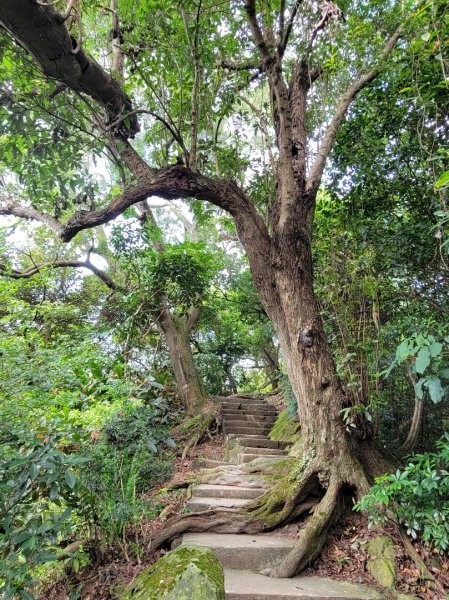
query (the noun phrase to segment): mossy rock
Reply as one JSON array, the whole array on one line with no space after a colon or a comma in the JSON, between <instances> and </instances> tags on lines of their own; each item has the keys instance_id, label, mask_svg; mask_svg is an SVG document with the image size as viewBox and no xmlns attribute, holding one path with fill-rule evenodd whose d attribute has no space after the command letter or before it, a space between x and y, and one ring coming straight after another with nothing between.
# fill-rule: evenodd
<instances>
[{"instance_id":1,"label":"mossy rock","mask_svg":"<svg viewBox=\"0 0 449 600\"><path fill-rule=\"evenodd\" d=\"M394 544L390 537L386 535L381 535L369 541L367 545L367 551L369 558L367 565L367 569L370 574L379 584L388 589L393 590L395 586L396 578L396 574L395 549Z\"/></svg>"},{"instance_id":2,"label":"mossy rock","mask_svg":"<svg viewBox=\"0 0 449 600\"><path fill-rule=\"evenodd\" d=\"M420 599L416 596L411 595L407 594L398 594L395 598L395 600L418 600Z\"/></svg>"},{"instance_id":3,"label":"mossy rock","mask_svg":"<svg viewBox=\"0 0 449 600\"><path fill-rule=\"evenodd\" d=\"M223 567L219 559L210 549L188 544L184 544L165 555L155 563L143 571L121 597L122 600L225 600Z\"/></svg>"},{"instance_id":4,"label":"mossy rock","mask_svg":"<svg viewBox=\"0 0 449 600\"><path fill-rule=\"evenodd\" d=\"M269 434L269 438L274 441L295 442L298 438L298 432L300 428L300 424L296 419L296 417L289 417L287 409L280 412Z\"/></svg>"}]
</instances>

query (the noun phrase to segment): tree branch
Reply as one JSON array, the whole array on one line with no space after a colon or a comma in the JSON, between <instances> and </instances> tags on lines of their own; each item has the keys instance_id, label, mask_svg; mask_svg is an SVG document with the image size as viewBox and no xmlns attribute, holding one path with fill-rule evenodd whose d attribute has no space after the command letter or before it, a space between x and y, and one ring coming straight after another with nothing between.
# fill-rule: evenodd
<instances>
[{"instance_id":1,"label":"tree branch","mask_svg":"<svg viewBox=\"0 0 449 600\"><path fill-rule=\"evenodd\" d=\"M359 92L370 84L377 76L380 72L384 63L393 51L405 28L405 24L403 22L396 30L387 42L383 50L378 64L349 86L342 96L340 100L334 115L326 131L318 151L307 180L306 190L312 199L318 190L320 184L326 161L329 155L341 124L342 123L351 104Z\"/></svg>"},{"instance_id":2,"label":"tree branch","mask_svg":"<svg viewBox=\"0 0 449 600\"><path fill-rule=\"evenodd\" d=\"M201 313L201 307L199 306L195 306L190 309L188 318L186 324L186 330L189 335L198 321Z\"/></svg>"},{"instance_id":3,"label":"tree branch","mask_svg":"<svg viewBox=\"0 0 449 600\"><path fill-rule=\"evenodd\" d=\"M262 227L263 222L256 210L244 193L232 179L210 179L192 171L181 165L173 165L157 170L152 170L135 186L127 189L104 208L94 211L79 211L70 218L60 234L61 239L65 242L70 241L79 231L109 222L131 206L152 196L157 196L169 200L188 198L195 198L211 202L234 216L254 218Z\"/></svg>"},{"instance_id":4,"label":"tree branch","mask_svg":"<svg viewBox=\"0 0 449 600\"><path fill-rule=\"evenodd\" d=\"M303 0L296 0L295 4L290 15L285 31L282 28L283 34L281 40L278 47L278 54L281 59L285 52L292 30L294 23L299 7L302 3Z\"/></svg>"},{"instance_id":5,"label":"tree branch","mask_svg":"<svg viewBox=\"0 0 449 600\"><path fill-rule=\"evenodd\" d=\"M107 111L110 120L114 121L123 113L132 111L131 100L122 90L118 82L103 70L101 66L72 39L63 19L50 5L43 5L27 0L3 0L0 4L0 23L33 57L47 76L64 83L73 90L89 95ZM136 115L131 115L126 123L121 123L121 130L128 136L132 136L140 130Z\"/></svg>"},{"instance_id":6,"label":"tree branch","mask_svg":"<svg viewBox=\"0 0 449 600\"><path fill-rule=\"evenodd\" d=\"M265 67L266 67L272 62L273 58L265 40L261 29L257 20L256 9L256 4L255 0L245 0L245 9L250 27L252 32L256 47L259 52Z\"/></svg>"},{"instance_id":7,"label":"tree branch","mask_svg":"<svg viewBox=\"0 0 449 600\"><path fill-rule=\"evenodd\" d=\"M0 189L0 215L13 216L26 219L39 221L47 226L59 236L63 230L63 226L59 221L49 214L38 210L30 206L25 206L20 204L9 196L6 192Z\"/></svg>"},{"instance_id":8,"label":"tree branch","mask_svg":"<svg viewBox=\"0 0 449 600\"><path fill-rule=\"evenodd\" d=\"M230 60L225 59L219 63L219 66L230 71L243 71L256 70L260 72L262 70L262 66L259 62L253 61L255 62L236 63Z\"/></svg>"},{"instance_id":9,"label":"tree branch","mask_svg":"<svg viewBox=\"0 0 449 600\"><path fill-rule=\"evenodd\" d=\"M115 291L127 292L131 291L129 289L116 283L106 272L98 268L87 259L86 261L69 260L65 261L56 261L33 266L25 271L18 271L14 269L8 269L4 264L0 264L0 274L15 279L23 279L30 278L46 268L66 268L70 267L75 268L85 268L89 270L95 275L109 288Z\"/></svg>"}]
</instances>

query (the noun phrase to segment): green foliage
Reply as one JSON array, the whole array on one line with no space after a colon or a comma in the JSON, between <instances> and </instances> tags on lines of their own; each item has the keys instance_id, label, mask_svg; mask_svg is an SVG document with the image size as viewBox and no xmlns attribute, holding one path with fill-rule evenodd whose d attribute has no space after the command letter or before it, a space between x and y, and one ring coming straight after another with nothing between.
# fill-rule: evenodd
<instances>
[{"instance_id":1,"label":"green foliage","mask_svg":"<svg viewBox=\"0 0 449 600\"><path fill-rule=\"evenodd\" d=\"M441 328L439 339L432 335L415 333L412 337L404 339L396 350L395 359L386 372L387 376L395 366L407 363L419 377L415 385L415 394L420 399L424 399L424 389L427 389L431 402L438 403L449 394L449 383L448 352L449 336L444 334L444 328Z\"/></svg>"},{"instance_id":2,"label":"green foliage","mask_svg":"<svg viewBox=\"0 0 449 600\"><path fill-rule=\"evenodd\" d=\"M169 413L167 403L159 397L149 405L127 407L113 416L104 424L103 429L106 441L111 445L120 450L127 449L131 454L144 447L154 453L158 452L162 443L174 448L174 442L168 434L168 427L174 420L175 415Z\"/></svg>"},{"instance_id":3,"label":"green foliage","mask_svg":"<svg viewBox=\"0 0 449 600\"><path fill-rule=\"evenodd\" d=\"M142 497L142 493L169 479L173 471L171 459L159 457L142 445L131 452L127 449L120 450L104 442L100 442L83 451L90 462L80 472L80 479L90 495L91 500L88 507L88 513L84 510L80 514L84 521L101 536L103 543L108 544L126 539L126 533L133 527L139 527L142 519L157 516L153 500Z\"/></svg>"},{"instance_id":4,"label":"green foliage","mask_svg":"<svg viewBox=\"0 0 449 600\"><path fill-rule=\"evenodd\" d=\"M71 513L77 506L82 487L75 472L85 461L82 457L65 453L62 448L79 441L79 434L71 431L61 431L57 429L58 423L53 423L35 430L31 430L25 439L16 440L20 445L20 450L13 453L8 451L8 457L0 457L0 591L4 599L13 598L18 594L25 599L31 598L26 590L34 583L33 570L38 566L57 559L56 547L61 539L66 539L71 533L73 523L70 519Z\"/></svg>"},{"instance_id":5,"label":"green foliage","mask_svg":"<svg viewBox=\"0 0 449 600\"><path fill-rule=\"evenodd\" d=\"M446 553L449 549L449 505L447 500L449 496L449 434L436 443L437 451L432 453L419 454L412 456L407 466L393 474L387 474L376 479L376 483L362 500L355 505L355 509L359 511L367 511L371 524L387 521L389 512L402 524L406 527L408 535L414 539L418 537L427 545L433 547L441 553Z\"/></svg>"},{"instance_id":6,"label":"green foliage","mask_svg":"<svg viewBox=\"0 0 449 600\"><path fill-rule=\"evenodd\" d=\"M90 515L84 514L84 519L89 520L111 542L117 539L122 539L127 528L140 522L144 516L151 514L151 502L140 497L141 494L169 478L173 470L171 459L162 453L163 445L174 448L174 442L168 434L168 427L173 421L173 416L169 413L167 404L162 399L156 399L153 404L132 406L125 407L105 422L100 440L84 450L89 461L88 465L81 471L80 478L95 502L91 502Z\"/></svg>"}]
</instances>

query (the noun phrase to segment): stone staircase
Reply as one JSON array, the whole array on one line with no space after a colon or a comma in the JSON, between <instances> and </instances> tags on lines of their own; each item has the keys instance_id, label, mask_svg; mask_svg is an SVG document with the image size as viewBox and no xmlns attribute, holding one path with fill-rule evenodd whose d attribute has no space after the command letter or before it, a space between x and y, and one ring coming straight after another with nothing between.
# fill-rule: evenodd
<instances>
[{"instance_id":1,"label":"stone staircase","mask_svg":"<svg viewBox=\"0 0 449 600\"><path fill-rule=\"evenodd\" d=\"M361 585L336 581L319 577L297 577L289 579L276 579L267 577L257 572L278 565L295 545L295 540L275 535L242 535L207 533L185 533L181 541L211 548L220 559L225 571L226 600L329 600L380 600L383 596L371 588ZM196 486L187 505L188 511L199 512L221 507L241 508L263 493L267 485L264 478L247 473L247 463L254 461L274 462L286 457L288 447L285 443L270 441L268 434L276 418L276 410L261 398L241 395L218 399L221 403L220 411L226 440L228 461L202 461L202 474L208 482Z\"/></svg>"}]
</instances>

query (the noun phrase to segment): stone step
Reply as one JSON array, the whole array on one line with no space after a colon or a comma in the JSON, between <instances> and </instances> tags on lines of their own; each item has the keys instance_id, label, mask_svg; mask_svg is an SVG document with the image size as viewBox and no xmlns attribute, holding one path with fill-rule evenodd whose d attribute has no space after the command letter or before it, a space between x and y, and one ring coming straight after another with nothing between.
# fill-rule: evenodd
<instances>
[{"instance_id":1,"label":"stone step","mask_svg":"<svg viewBox=\"0 0 449 600\"><path fill-rule=\"evenodd\" d=\"M219 411L222 416L229 415L253 415L258 416L256 415L272 416L276 417L277 415L276 410L264 409L250 409L246 408L242 409L236 408L224 408Z\"/></svg>"},{"instance_id":2,"label":"stone step","mask_svg":"<svg viewBox=\"0 0 449 600\"><path fill-rule=\"evenodd\" d=\"M265 421L260 422L252 421L248 421L244 419L240 418L238 419L232 420L228 422L227 420L224 425L239 426L252 427L267 428L271 429L272 425L273 424L269 421L265 422Z\"/></svg>"},{"instance_id":3,"label":"stone step","mask_svg":"<svg viewBox=\"0 0 449 600\"><path fill-rule=\"evenodd\" d=\"M255 454L263 456L266 455L279 455L283 456L287 453L282 449L278 449L258 447L248 447L242 446L242 454Z\"/></svg>"},{"instance_id":4,"label":"stone step","mask_svg":"<svg viewBox=\"0 0 449 600\"><path fill-rule=\"evenodd\" d=\"M264 454L264 455L253 453L241 453L237 455L237 460L236 464L243 464L251 462L254 460L263 458L265 459L269 459L274 462L277 460L280 460L286 456L285 454L277 455L279 454Z\"/></svg>"},{"instance_id":5,"label":"stone step","mask_svg":"<svg viewBox=\"0 0 449 600\"><path fill-rule=\"evenodd\" d=\"M235 408L246 409L269 409L270 405L265 402L256 402L248 403L240 401L230 401L228 402L224 402L220 404L220 409L227 408L231 408L237 409Z\"/></svg>"},{"instance_id":6,"label":"stone step","mask_svg":"<svg viewBox=\"0 0 449 600\"><path fill-rule=\"evenodd\" d=\"M381 600L386 597L374 589L364 585L343 582L315 576L299 576L288 579L280 579L267 577L250 571L225 569L225 584L226 600L342 600Z\"/></svg>"},{"instance_id":7,"label":"stone step","mask_svg":"<svg viewBox=\"0 0 449 600\"><path fill-rule=\"evenodd\" d=\"M192 497L186 504L186 506L190 512L199 512L217 508L240 508L248 504L252 499L238 498L228 498L206 497Z\"/></svg>"},{"instance_id":8,"label":"stone step","mask_svg":"<svg viewBox=\"0 0 449 600\"><path fill-rule=\"evenodd\" d=\"M214 397L220 404L228 402L236 402L249 403L247 404L254 403L264 403L268 404L267 400L262 396L255 396L235 395L230 396L222 397Z\"/></svg>"},{"instance_id":9,"label":"stone step","mask_svg":"<svg viewBox=\"0 0 449 600\"><path fill-rule=\"evenodd\" d=\"M295 545L295 541L284 537L268 536L260 536L208 533L188 533L183 535L183 542L190 543L210 548L218 557L225 568L236 569L260 570L279 564Z\"/></svg>"},{"instance_id":10,"label":"stone step","mask_svg":"<svg viewBox=\"0 0 449 600\"><path fill-rule=\"evenodd\" d=\"M270 427L261 427L252 425L248 426L236 425L232 425L223 427L223 432L226 434L233 434L231 433L240 434L257 434L259 435L264 433L267 434L269 433Z\"/></svg>"},{"instance_id":11,"label":"stone step","mask_svg":"<svg viewBox=\"0 0 449 600\"><path fill-rule=\"evenodd\" d=\"M272 424L276 421L276 417L273 415L254 415L238 414L239 413L231 415L222 415L223 422L231 422L240 420L248 422L263 423L268 423Z\"/></svg>"},{"instance_id":12,"label":"stone step","mask_svg":"<svg viewBox=\"0 0 449 600\"><path fill-rule=\"evenodd\" d=\"M248 487L242 487L227 485L201 484L196 486L195 486L192 492L192 497L196 499L205 497L208 498L214 497L219 498L229 498L252 499L259 497L264 491L262 488Z\"/></svg>"},{"instance_id":13,"label":"stone step","mask_svg":"<svg viewBox=\"0 0 449 600\"><path fill-rule=\"evenodd\" d=\"M237 444L246 447L258 448L262 448L285 449L290 445L286 442L273 441L264 436L261 436L253 439L251 436L238 436L234 437L230 441L230 445L233 444L233 445Z\"/></svg>"}]
</instances>

